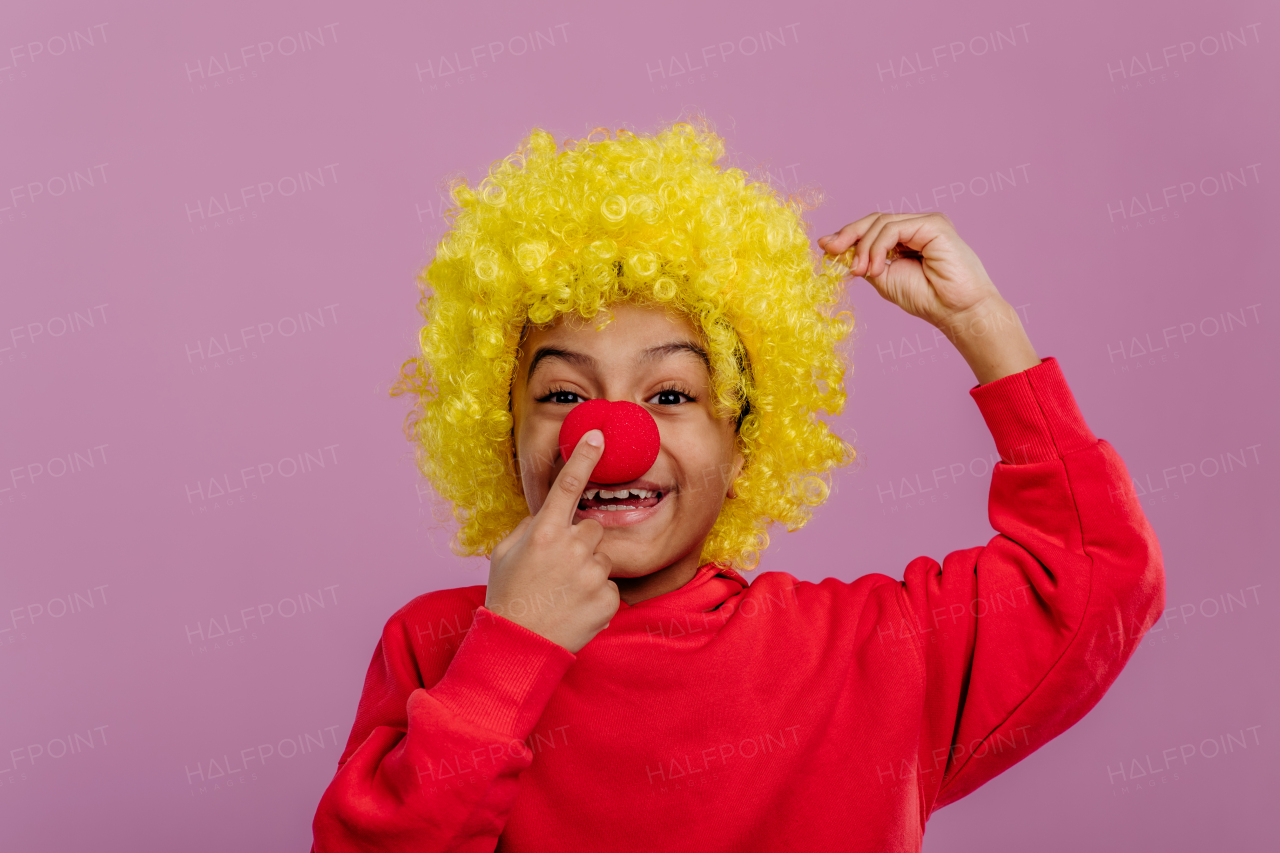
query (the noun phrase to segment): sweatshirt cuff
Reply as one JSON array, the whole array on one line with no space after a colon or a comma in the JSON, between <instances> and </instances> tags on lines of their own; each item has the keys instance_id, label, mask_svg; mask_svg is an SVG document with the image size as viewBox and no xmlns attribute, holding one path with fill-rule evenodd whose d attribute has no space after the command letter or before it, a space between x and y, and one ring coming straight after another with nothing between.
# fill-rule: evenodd
<instances>
[{"instance_id":1,"label":"sweatshirt cuff","mask_svg":"<svg viewBox=\"0 0 1280 853\"><path fill-rule=\"evenodd\" d=\"M441 680L428 691L432 696L460 716L481 726L518 740L524 740L534 728L552 694L577 656L563 647L480 605L475 612L473 622Z\"/></svg>"},{"instance_id":2,"label":"sweatshirt cuff","mask_svg":"<svg viewBox=\"0 0 1280 853\"><path fill-rule=\"evenodd\" d=\"M976 385L968 391L977 404L1005 464L1029 464L1051 460L1094 445L1098 440L1087 426L1055 358L1050 356L1042 359L1041 364L983 385Z\"/></svg>"}]
</instances>

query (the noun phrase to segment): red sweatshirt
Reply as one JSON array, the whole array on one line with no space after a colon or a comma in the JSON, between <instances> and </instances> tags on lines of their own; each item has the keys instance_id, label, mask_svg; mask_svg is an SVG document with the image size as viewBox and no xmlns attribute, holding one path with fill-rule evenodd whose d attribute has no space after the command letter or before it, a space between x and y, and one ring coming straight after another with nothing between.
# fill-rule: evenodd
<instances>
[{"instance_id":1,"label":"red sweatshirt","mask_svg":"<svg viewBox=\"0 0 1280 853\"><path fill-rule=\"evenodd\" d=\"M834 850L919 851L929 813L971 792L1075 723L1100 700L1165 604L1161 551L1116 451L1087 428L1054 357L1039 365L970 390L1002 456L992 475L988 515L997 534L985 545L909 562L902 582L883 574L814 583L767 571L750 584L731 569L708 563L682 588L619 610L607 627L576 654L483 607L484 585L420 595L391 617L375 650L348 744L314 818L315 851L651 851Z\"/></svg>"}]
</instances>

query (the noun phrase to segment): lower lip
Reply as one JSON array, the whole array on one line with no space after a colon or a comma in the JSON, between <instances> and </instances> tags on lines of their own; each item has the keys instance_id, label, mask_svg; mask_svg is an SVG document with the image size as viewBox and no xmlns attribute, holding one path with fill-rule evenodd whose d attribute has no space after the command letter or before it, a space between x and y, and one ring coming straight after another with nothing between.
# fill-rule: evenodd
<instances>
[{"instance_id":1,"label":"lower lip","mask_svg":"<svg viewBox=\"0 0 1280 853\"><path fill-rule=\"evenodd\" d=\"M575 520L593 519L599 521L603 527L619 527L636 525L645 521L652 517L669 501L670 492L663 494L662 498L654 506L627 510L581 509L575 509Z\"/></svg>"}]
</instances>

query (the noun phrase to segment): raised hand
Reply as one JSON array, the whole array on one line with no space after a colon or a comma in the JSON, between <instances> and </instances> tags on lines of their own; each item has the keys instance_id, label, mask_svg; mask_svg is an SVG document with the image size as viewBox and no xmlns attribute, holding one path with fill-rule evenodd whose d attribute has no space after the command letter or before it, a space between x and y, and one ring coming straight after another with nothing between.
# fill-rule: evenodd
<instances>
[{"instance_id":1,"label":"raised hand","mask_svg":"<svg viewBox=\"0 0 1280 853\"><path fill-rule=\"evenodd\" d=\"M818 246L830 255L849 255L847 262L852 272L868 281L882 297L943 331L965 358L982 384L1040 363L1015 312L997 290L976 254L958 235L948 217L939 211L920 214L869 214L818 240Z\"/></svg>"},{"instance_id":2,"label":"raised hand","mask_svg":"<svg viewBox=\"0 0 1280 853\"><path fill-rule=\"evenodd\" d=\"M893 302L911 314L940 327L1001 297L976 254L957 234L950 220L941 211L923 214L894 214L872 213L845 226L834 234L818 239L818 245L833 256L849 252L852 273L863 276L885 299ZM901 245L911 251L903 254Z\"/></svg>"},{"instance_id":3,"label":"raised hand","mask_svg":"<svg viewBox=\"0 0 1280 853\"><path fill-rule=\"evenodd\" d=\"M578 502L603 451L603 435L599 429L585 433L555 480L546 499L536 515L527 516L493 549L485 605L488 609L523 626L575 653L607 626L620 605L618 586L608 578L613 565L606 553L596 550L603 537L604 527L592 518L574 523Z\"/></svg>"}]
</instances>

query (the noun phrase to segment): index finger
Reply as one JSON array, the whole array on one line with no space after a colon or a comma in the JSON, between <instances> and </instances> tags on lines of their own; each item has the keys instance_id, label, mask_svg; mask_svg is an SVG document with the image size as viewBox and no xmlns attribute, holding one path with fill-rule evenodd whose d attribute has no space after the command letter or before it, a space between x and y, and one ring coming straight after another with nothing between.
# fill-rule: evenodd
<instances>
[{"instance_id":1,"label":"index finger","mask_svg":"<svg viewBox=\"0 0 1280 853\"><path fill-rule=\"evenodd\" d=\"M604 437L601 430L593 429L584 434L553 483L549 495L538 513L539 519L544 515L554 523L572 525L578 503L603 452ZM591 441L599 441L595 446Z\"/></svg>"},{"instance_id":2,"label":"index finger","mask_svg":"<svg viewBox=\"0 0 1280 853\"><path fill-rule=\"evenodd\" d=\"M829 235L819 238L819 244L826 253L837 255L841 254L861 240L871 227L878 217L882 216L888 221L917 217L923 215L914 213L899 213L883 214L879 212L873 212L846 225Z\"/></svg>"},{"instance_id":3,"label":"index finger","mask_svg":"<svg viewBox=\"0 0 1280 853\"><path fill-rule=\"evenodd\" d=\"M825 252L832 254L839 254L854 244L864 234L876 217L880 215L877 211L849 223L830 234L819 238L818 242Z\"/></svg>"}]
</instances>

